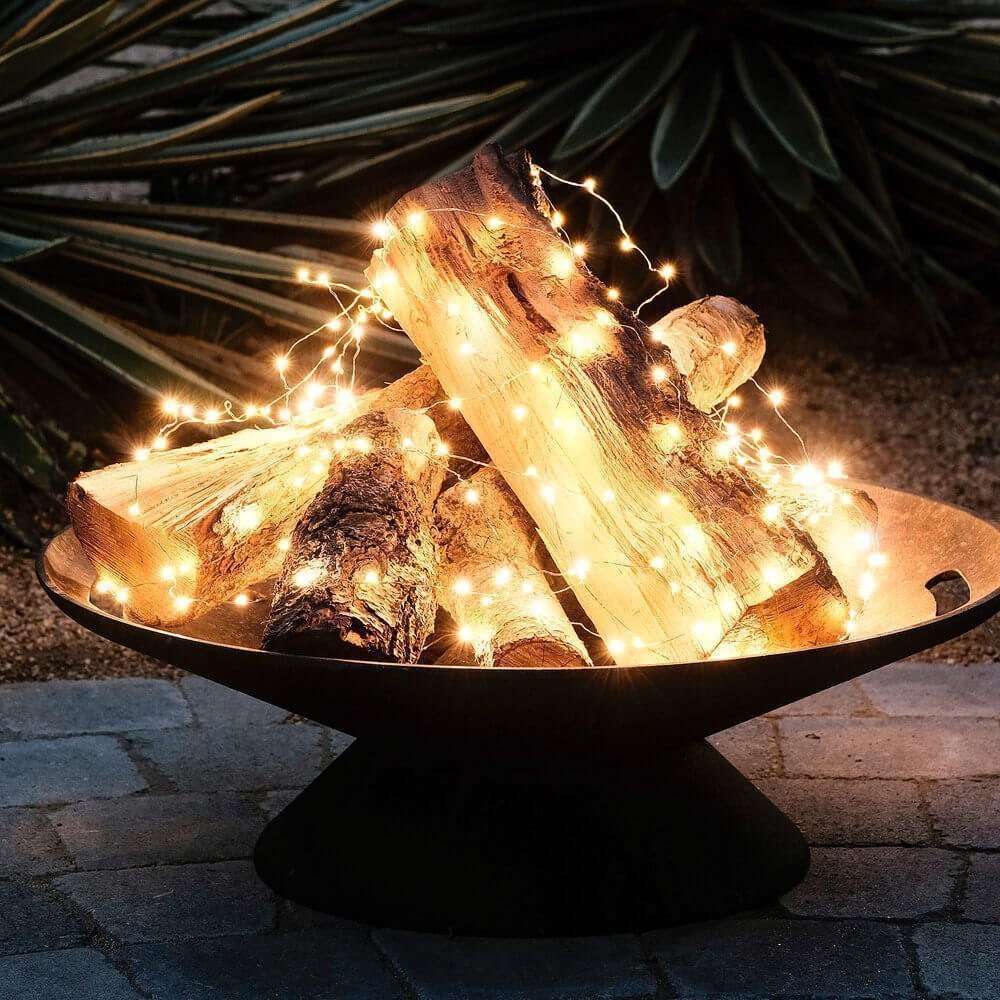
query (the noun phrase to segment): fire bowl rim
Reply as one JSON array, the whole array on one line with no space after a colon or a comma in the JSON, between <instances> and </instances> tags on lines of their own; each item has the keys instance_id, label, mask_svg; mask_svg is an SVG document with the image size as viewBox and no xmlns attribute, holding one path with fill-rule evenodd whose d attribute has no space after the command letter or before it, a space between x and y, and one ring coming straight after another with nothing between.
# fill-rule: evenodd
<instances>
[{"instance_id":1,"label":"fire bowl rim","mask_svg":"<svg viewBox=\"0 0 1000 1000\"><path fill-rule=\"evenodd\" d=\"M378 672L443 672L453 676L457 672L494 675L593 674L598 671L626 672L655 670L661 668L690 669L712 664L721 671L730 666L751 667L759 662L773 665L819 655L863 656L866 650L905 636L918 637L930 632L930 641L914 648L908 655L952 639L981 624L1000 611L1000 564L997 569L997 586L987 593L955 609L910 625L835 643L741 657L657 663L589 666L485 667L472 664L408 663L284 653L247 646L214 641L118 617L65 591L47 570L47 558L54 544L74 530L68 526L44 544L35 561L36 576L47 595L63 613L90 631L118 644L155 657L149 646L180 644L273 663L276 668L284 664L325 664L331 669L361 669ZM882 491L899 494L937 507L950 509L981 523L997 533L1000 552L1000 526L955 504L929 499L913 492L885 487L874 487ZM126 641L125 637L135 633L152 640L139 646ZM862 489L876 485L853 480L851 485ZM174 657L164 656L165 660L183 667Z\"/></svg>"}]
</instances>

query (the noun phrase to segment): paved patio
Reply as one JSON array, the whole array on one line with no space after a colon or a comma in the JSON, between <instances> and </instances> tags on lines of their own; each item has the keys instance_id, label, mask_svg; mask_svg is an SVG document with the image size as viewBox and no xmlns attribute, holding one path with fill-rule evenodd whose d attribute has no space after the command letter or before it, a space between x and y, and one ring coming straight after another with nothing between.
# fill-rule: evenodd
<instances>
[{"instance_id":1,"label":"paved patio","mask_svg":"<svg viewBox=\"0 0 1000 1000\"><path fill-rule=\"evenodd\" d=\"M1000 664L967 667L905 663L891 667L717 736L718 747L801 825L814 847L811 874L777 906L735 918L634 936L530 941L451 939L361 926L317 914L274 897L258 880L249 858L260 827L349 742L342 734L287 719L283 712L192 676L179 682L139 679L11 684L0 693L0 1000L251 998L460 998L464 1000L586 998L927 997L1000 998Z\"/></svg>"}]
</instances>

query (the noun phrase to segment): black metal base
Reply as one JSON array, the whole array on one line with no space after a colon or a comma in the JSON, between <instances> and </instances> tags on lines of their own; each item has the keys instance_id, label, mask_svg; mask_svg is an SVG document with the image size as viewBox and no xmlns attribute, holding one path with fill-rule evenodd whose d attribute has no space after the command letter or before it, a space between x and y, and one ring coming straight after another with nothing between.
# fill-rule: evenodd
<instances>
[{"instance_id":1,"label":"black metal base","mask_svg":"<svg viewBox=\"0 0 1000 1000\"><path fill-rule=\"evenodd\" d=\"M443 763L359 739L263 830L255 850L256 871L276 892L312 908L376 925L439 932L486 935L580 935L636 930L720 916L771 902L805 876L810 852L797 827L705 741L631 764L577 773L554 765L500 770L495 762L476 760Z\"/></svg>"}]
</instances>

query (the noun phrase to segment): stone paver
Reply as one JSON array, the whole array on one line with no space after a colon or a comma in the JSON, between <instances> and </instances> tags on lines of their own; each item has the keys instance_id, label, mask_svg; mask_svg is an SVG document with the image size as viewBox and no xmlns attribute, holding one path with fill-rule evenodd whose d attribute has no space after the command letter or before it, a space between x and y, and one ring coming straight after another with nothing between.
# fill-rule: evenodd
<instances>
[{"instance_id":1,"label":"stone paver","mask_svg":"<svg viewBox=\"0 0 1000 1000\"><path fill-rule=\"evenodd\" d=\"M913 936L922 979L932 997L960 998L964 1000L996 1000L1000 992L1000 927L974 924L957 924L929 923L916 929Z\"/></svg>"},{"instance_id":2,"label":"stone paver","mask_svg":"<svg viewBox=\"0 0 1000 1000\"><path fill-rule=\"evenodd\" d=\"M964 916L971 920L996 924L1000 924L1000 854L976 854L971 857L962 910ZM998 992L1000 992L1000 979L998 979Z\"/></svg>"},{"instance_id":3,"label":"stone paver","mask_svg":"<svg viewBox=\"0 0 1000 1000\"><path fill-rule=\"evenodd\" d=\"M798 825L811 844L921 844L930 841L930 822L922 813L919 788L916 781L882 779L863 781L833 778L771 778L754 779L759 788Z\"/></svg>"},{"instance_id":4,"label":"stone paver","mask_svg":"<svg viewBox=\"0 0 1000 1000\"><path fill-rule=\"evenodd\" d=\"M656 990L655 982L643 958L637 939L631 936L561 939L516 939L450 938L382 929L375 934L375 941L421 1000L544 1000L652 998Z\"/></svg>"},{"instance_id":5,"label":"stone paver","mask_svg":"<svg viewBox=\"0 0 1000 1000\"><path fill-rule=\"evenodd\" d=\"M813 848L810 870L803 882L784 897L781 902L789 912L802 916L846 918L915 918L928 915L948 906L954 893L956 879L962 867L961 858L952 852L930 848L880 847Z\"/></svg>"},{"instance_id":6,"label":"stone paver","mask_svg":"<svg viewBox=\"0 0 1000 1000\"><path fill-rule=\"evenodd\" d=\"M783 707L771 714L778 716L831 715L846 716L870 711L871 705L862 690L857 680L852 680L817 693Z\"/></svg>"},{"instance_id":7,"label":"stone paver","mask_svg":"<svg viewBox=\"0 0 1000 1000\"><path fill-rule=\"evenodd\" d=\"M778 765L777 745L772 722L765 718L751 720L709 737L709 742L737 768L747 776L767 775L776 772Z\"/></svg>"},{"instance_id":8,"label":"stone paver","mask_svg":"<svg viewBox=\"0 0 1000 1000\"><path fill-rule=\"evenodd\" d=\"M73 804L50 814L61 840L79 868L123 868L154 863L178 863L249 857L262 824L259 810L247 799L233 794L179 794L156 796L140 796L122 800L102 800Z\"/></svg>"},{"instance_id":9,"label":"stone paver","mask_svg":"<svg viewBox=\"0 0 1000 1000\"><path fill-rule=\"evenodd\" d=\"M110 966L102 955L95 951L83 948L73 948L51 953L37 953L10 956L0 959L0 1000L140 1000L140 996L120 973Z\"/></svg>"},{"instance_id":10,"label":"stone paver","mask_svg":"<svg viewBox=\"0 0 1000 1000\"><path fill-rule=\"evenodd\" d=\"M995 774L1000 755L1000 726L994 719L949 718L938 719L813 717L809 718L782 718L779 722L783 760L787 774L829 777L948 778Z\"/></svg>"},{"instance_id":11,"label":"stone paver","mask_svg":"<svg viewBox=\"0 0 1000 1000\"><path fill-rule=\"evenodd\" d=\"M371 998L571 998L628 997L794 1000L906 997L1000 999L1000 701L994 698L995 667L968 669L906 664L820 694L712 737L714 744L802 827L814 851L809 877L767 911L645 934L565 940L454 939L358 926L275 897L258 879L248 859L260 829L351 741L345 735L288 720L287 713L195 677L179 682L121 681L0 686L0 847L0 967L0 998L155 1000Z\"/></svg>"},{"instance_id":12,"label":"stone paver","mask_svg":"<svg viewBox=\"0 0 1000 1000\"><path fill-rule=\"evenodd\" d=\"M263 790L281 787L302 787L315 777L323 766L322 733L317 726L303 724L271 725L258 724L136 733L136 750L156 766L179 791L220 791Z\"/></svg>"},{"instance_id":13,"label":"stone paver","mask_svg":"<svg viewBox=\"0 0 1000 1000\"><path fill-rule=\"evenodd\" d=\"M926 787L926 795L934 826L940 831L943 841L948 844L961 847L1000 848L1000 779L973 781L933 782Z\"/></svg>"},{"instance_id":14,"label":"stone paver","mask_svg":"<svg viewBox=\"0 0 1000 1000\"><path fill-rule=\"evenodd\" d=\"M0 700L0 727L23 736L53 736L183 726L191 720L190 712L177 686L162 680L133 678L101 680L77 680L19 683L7 685Z\"/></svg>"},{"instance_id":15,"label":"stone paver","mask_svg":"<svg viewBox=\"0 0 1000 1000\"><path fill-rule=\"evenodd\" d=\"M136 942L255 933L270 929L274 924L276 909L270 893L257 877L250 862L224 862L69 874L54 879L56 888L86 910L100 927L122 941Z\"/></svg>"},{"instance_id":16,"label":"stone paver","mask_svg":"<svg viewBox=\"0 0 1000 1000\"><path fill-rule=\"evenodd\" d=\"M371 942L357 931L328 928L270 936L257 935L130 946L124 950L123 957L135 971L135 983L154 1000L214 1000L219 997L331 1000L402 1000L403 991L380 961Z\"/></svg>"},{"instance_id":17,"label":"stone paver","mask_svg":"<svg viewBox=\"0 0 1000 1000\"><path fill-rule=\"evenodd\" d=\"M0 882L0 954L5 954L67 947L80 942L83 936L82 928L56 896L47 888L10 882Z\"/></svg>"},{"instance_id":18,"label":"stone paver","mask_svg":"<svg viewBox=\"0 0 1000 1000\"><path fill-rule=\"evenodd\" d=\"M892 716L965 716L996 717L1000 708L1000 664L983 664L966 666L901 662L883 668L866 675L860 679L861 686L878 711Z\"/></svg>"},{"instance_id":19,"label":"stone paver","mask_svg":"<svg viewBox=\"0 0 1000 1000\"><path fill-rule=\"evenodd\" d=\"M57 834L44 813L38 809L18 808L0 809L0 876L13 875L26 876L60 871L68 867L69 862L61 849Z\"/></svg>"},{"instance_id":20,"label":"stone paver","mask_svg":"<svg viewBox=\"0 0 1000 1000\"><path fill-rule=\"evenodd\" d=\"M290 714L286 710L196 675L188 675L181 680L179 686L191 707L198 721L204 725L250 724L280 722Z\"/></svg>"},{"instance_id":21,"label":"stone paver","mask_svg":"<svg viewBox=\"0 0 1000 1000\"><path fill-rule=\"evenodd\" d=\"M271 819L278 815L281 811L295 799L299 793L299 789L282 789L277 791L267 793L261 801L261 807L268 819Z\"/></svg>"},{"instance_id":22,"label":"stone paver","mask_svg":"<svg viewBox=\"0 0 1000 1000\"><path fill-rule=\"evenodd\" d=\"M830 997L838 1000L908 998L914 995L899 930L889 925L863 922L830 922L769 919L737 919L665 930L646 935L644 942L679 997L728 997Z\"/></svg>"},{"instance_id":23,"label":"stone paver","mask_svg":"<svg viewBox=\"0 0 1000 1000\"><path fill-rule=\"evenodd\" d=\"M0 744L0 806L49 804L76 801L86 798L122 796L148 787L133 763L112 736L82 736L50 740L40 739Z\"/></svg>"}]
</instances>

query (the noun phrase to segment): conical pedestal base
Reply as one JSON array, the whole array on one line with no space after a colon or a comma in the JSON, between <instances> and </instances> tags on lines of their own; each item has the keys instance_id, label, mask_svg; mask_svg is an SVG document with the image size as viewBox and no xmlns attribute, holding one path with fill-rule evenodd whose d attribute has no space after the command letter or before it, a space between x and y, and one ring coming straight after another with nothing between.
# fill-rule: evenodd
<instances>
[{"instance_id":1,"label":"conical pedestal base","mask_svg":"<svg viewBox=\"0 0 1000 1000\"><path fill-rule=\"evenodd\" d=\"M707 743L699 742L629 766L577 773L564 768L503 770L476 760L442 765L358 740L263 830L254 853L258 873L276 892L312 908L372 924L427 931L483 935L577 935L637 930L719 916L772 902L802 878L809 865L809 849L795 825Z\"/></svg>"}]
</instances>

